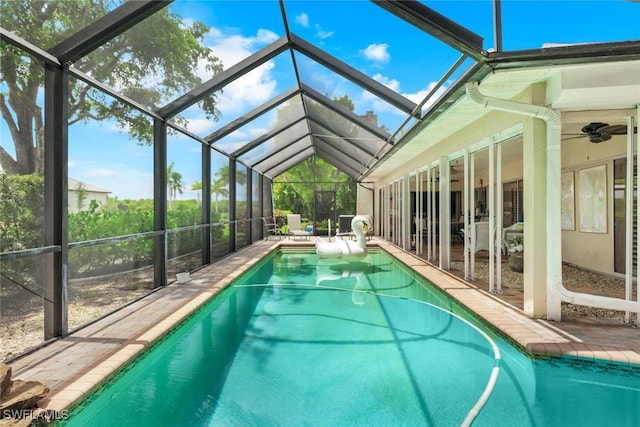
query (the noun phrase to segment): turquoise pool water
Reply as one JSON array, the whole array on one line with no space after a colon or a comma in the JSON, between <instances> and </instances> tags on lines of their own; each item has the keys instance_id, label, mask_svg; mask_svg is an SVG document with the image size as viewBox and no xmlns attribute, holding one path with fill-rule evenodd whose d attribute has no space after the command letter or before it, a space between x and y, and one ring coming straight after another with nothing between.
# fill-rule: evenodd
<instances>
[{"instance_id":1,"label":"turquoise pool water","mask_svg":"<svg viewBox=\"0 0 640 427\"><path fill-rule=\"evenodd\" d=\"M337 264L318 263L315 253L280 253L270 256L150 350L77 409L65 426L332 426L355 425L384 426L452 426L470 422L475 426L640 426L640 369L618 365L583 361L531 360L490 331L478 330L480 323L384 252L372 252L364 262ZM479 410L476 417L468 415L473 407Z\"/></svg>"}]
</instances>

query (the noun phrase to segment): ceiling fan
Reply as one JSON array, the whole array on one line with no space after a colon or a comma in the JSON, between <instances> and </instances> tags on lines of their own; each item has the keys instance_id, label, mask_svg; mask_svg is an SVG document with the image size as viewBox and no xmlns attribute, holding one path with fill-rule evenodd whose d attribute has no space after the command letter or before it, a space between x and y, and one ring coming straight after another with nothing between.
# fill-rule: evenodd
<instances>
[{"instance_id":1,"label":"ceiling fan","mask_svg":"<svg viewBox=\"0 0 640 427\"><path fill-rule=\"evenodd\" d=\"M611 139L613 135L625 135L627 132L627 125L609 125L608 123L596 122L592 122L582 127L581 134L567 134L571 137L565 138L562 140L568 140L588 137L590 142L595 143L599 143L607 141ZM637 127L634 127L634 133L637 133Z\"/></svg>"}]
</instances>

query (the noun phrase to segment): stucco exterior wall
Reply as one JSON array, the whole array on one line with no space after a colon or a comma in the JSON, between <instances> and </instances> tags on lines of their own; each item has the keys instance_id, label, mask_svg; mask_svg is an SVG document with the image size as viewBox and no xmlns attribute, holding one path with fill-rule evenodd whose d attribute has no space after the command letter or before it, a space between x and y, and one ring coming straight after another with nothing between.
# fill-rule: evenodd
<instances>
[{"instance_id":1,"label":"stucco exterior wall","mask_svg":"<svg viewBox=\"0 0 640 427\"><path fill-rule=\"evenodd\" d=\"M356 211L358 215L367 215L371 217L374 223L373 225L375 228L376 219L374 215L374 195L373 184L362 183L357 186L357 207Z\"/></svg>"},{"instance_id":2,"label":"stucco exterior wall","mask_svg":"<svg viewBox=\"0 0 640 427\"><path fill-rule=\"evenodd\" d=\"M626 157L625 136L615 136L609 141L598 144L591 143L586 139L580 139L563 144L562 150L563 160L563 172L572 172L574 177L575 201L575 230L563 230L563 261L606 273L613 273L615 269L614 262L614 243L613 160ZM580 209L578 189L581 170L605 164L607 181L606 183L607 219L606 233L585 232L580 229Z\"/></svg>"}]
</instances>

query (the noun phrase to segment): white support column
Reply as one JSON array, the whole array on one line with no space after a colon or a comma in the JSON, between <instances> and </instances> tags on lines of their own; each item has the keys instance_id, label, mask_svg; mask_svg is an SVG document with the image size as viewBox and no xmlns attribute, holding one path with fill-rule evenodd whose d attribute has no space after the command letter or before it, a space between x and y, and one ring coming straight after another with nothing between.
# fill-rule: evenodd
<instances>
[{"instance_id":1,"label":"white support column","mask_svg":"<svg viewBox=\"0 0 640 427\"><path fill-rule=\"evenodd\" d=\"M439 235L440 239L439 256L439 264L441 269L450 270L450 239L451 230L450 228L451 210L450 175L450 166L448 157L441 157L440 162L440 172L439 191L440 195L439 214Z\"/></svg>"},{"instance_id":2,"label":"white support column","mask_svg":"<svg viewBox=\"0 0 640 427\"><path fill-rule=\"evenodd\" d=\"M411 206L410 175L405 175L403 179L401 188L402 194L401 219L400 220L402 228L402 246L404 250L410 250L411 231L412 217L410 206Z\"/></svg>"},{"instance_id":3,"label":"white support column","mask_svg":"<svg viewBox=\"0 0 640 427\"><path fill-rule=\"evenodd\" d=\"M626 166L625 207L625 278L625 299L632 300L633 277L633 218L634 178L633 180L634 160L634 137L633 130L634 124L633 117L627 117L627 126L628 130L627 135L626 158L627 162ZM624 322L629 323L631 319L631 312L625 310Z\"/></svg>"},{"instance_id":4,"label":"white support column","mask_svg":"<svg viewBox=\"0 0 640 427\"><path fill-rule=\"evenodd\" d=\"M556 315L555 319L560 320L560 298L549 292L549 302L547 298L547 236L547 224L550 220L547 213L547 159L546 126L543 121L532 118L524 118L523 147L523 160L524 228L524 310L529 316L538 317L549 314L548 310L553 306ZM562 256L560 251L556 256ZM560 167L558 163L558 172Z\"/></svg>"},{"instance_id":5,"label":"white support column","mask_svg":"<svg viewBox=\"0 0 640 427\"><path fill-rule=\"evenodd\" d=\"M419 219L422 218L422 177L422 172L418 172L416 176L416 199L415 220L416 238L416 255L422 255L422 221Z\"/></svg>"},{"instance_id":6,"label":"white support column","mask_svg":"<svg viewBox=\"0 0 640 427\"><path fill-rule=\"evenodd\" d=\"M471 213L469 220L469 237L468 235L470 249L469 252L470 257L469 261L470 269L470 280L475 280L475 255L476 237L475 214L475 153L472 153L470 159L470 178L471 190L469 194L470 199Z\"/></svg>"},{"instance_id":7,"label":"white support column","mask_svg":"<svg viewBox=\"0 0 640 427\"><path fill-rule=\"evenodd\" d=\"M398 201L397 186L397 181L394 181L391 186L392 200L392 214L391 219L392 217L392 221L391 228L392 226L391 239L392 243L398 244L397 238L398 240L397 220L398 212L397 205Z\"/></svg>"},{"instance_id":8,"label":"white support column","mask_svg":"<svg viewBox=\"0 0 640 427\"><path fill-rule=\"evenodd\" d=\"M431 237L431 215L432 203L431 194L433 186L432 185L432 172L431 167L428 167L427 172L427 204L426 208L425 217L427 228L427 236L426 240L427 248L427 260L431 261L433 256L432 252Z\"/></svg>"},{"instance_id":9,"label":"white support column","mask_svg":"<svg viewBox=\"0 0 640 427\"><path fill-rule=\"evenodd\" d=\"M496 237L495 241L496 259L496 290L498 293L502 293L502 246L503 224L504 209L503 198L502 169L502 144L497 144L496 149L496 193L495 197L496 215Z\"/></svg>"},{"instance_id":10,"label":"white support column","mask_svg":"<svg viewBox=\"0 0 640 427\"><path fill-rule=\"evenodd\" d=\"M494 147L495 143L492 139L489 145L489 172L488 195L489 225L489 292L495 292L495 242L496 238L495 231L495 218L496 214L495 191L495 152Z\"/></svg>"},{"instance_id":11,"label":"white support column","mask_svg":"<svg viewBox=\"0 0 640 427\"><path fill-rule=\"evenodd\" d=\"M640 195L638 195L636 202L637 202L636 209L636 223L640 225ZM640 164L640 138L636 133L637 146L636 161L639 166ZM640 280L636 282L636 294L637 302L640 302ZM640 104L637 104L636 124L640 124ZM636 325L640 327L640 312L636 312ZM640 279L640 267L640 262L638 262L636 276L636 278ZM630 129L627 133L633 134Z\"/></svg>"},{"instance_id":12,"label":"white support column","mask_svg":"<svg viewBox=\"0 0 640 427\"><path fill-rule=\"evenodd\" d=\"M472 209L470 203L472 199L469 191L473 192L473 185L470 186L469 165L469 151L467 147L464 153L464 182L463 197L464 239L464 245L463 249L464 253L464 276L465 280L470 280L469 251L469 242L470 220L470 216Z\"/></svg>"},{"instance_id":13,"label":"white support column","mask_svg":"<svg viewBox=\"0 0 640 427\"><path fill-rule=\"evenodd\" d=\"M390 209L389 214L389 242L395 243L396 234L395 225L396 217L395 210L396 197L395 190L395 181L389 184L389 190L390 197L389 201L389 205Z\"/></svg>"},{"instance_id":14,"label":"white support column","mask_svg":"<svg viewBox=\"0 0 640 427\"><path fill-rule=\"evenodd\" d=\"M390 220L389 222L390 214L390 184L384 185L384 211L380 219L380 223L384 223L383 229L384 231L384 239L390 242Z\"/></svg>"},{"instance_id":15,"label":"white support column","mask_svg":"<svg viewBox=\"0 0 640 427\"><path fill-rule=\"evenodd\" d=\"M420 232L416 231L417 235L416 237L418 244L419 252L418 250L418 255L423 255L424 251L423 244L423 240L424 230L422 218L424 218L424 171L420 171L417 178L418 192L418 207L417 211L418 223L415 227L419 227L419 231Z\"/></svg>"},{"instance_id":16,"label":"white support column","mask_svg":"<svg viewBox=\"0 0 640 427\"><path fill-rule=\"evenodd\" d=\"M431 251L432 256L431 260L435 262L436 254L437 242L435 228L436 230L436 217L435 213L436 209L436 199L437 197L436 192L435 173L435 169L432 173L431 194L430 230L431 246L432 250Z\"/></svg>"}]
</instances>

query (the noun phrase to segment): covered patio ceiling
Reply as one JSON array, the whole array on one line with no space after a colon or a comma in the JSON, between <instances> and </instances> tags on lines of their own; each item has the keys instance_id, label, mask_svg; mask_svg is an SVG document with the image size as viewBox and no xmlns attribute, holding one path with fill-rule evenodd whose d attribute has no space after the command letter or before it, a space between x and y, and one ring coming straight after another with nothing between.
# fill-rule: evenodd
<instances>
[{"instance_id":1,"label":"covered patio ceiling","mask_svg":"<svg viewBox=\"0 0 640 427\"><path fill-rule=\"evenodd\" d=\"M480 107L464 102L464 83L470 80L484 81L482 87L491 89L493 96L514 97L533 82L546 80L550 74L563 74L563 82L571 82L558 99L562 111L583 110L603 105L594 90L602 94L603 87L584 75L591 73L609 73L613 70L639 70L640 41L551 47L514 52L484 51L481 37L418 1L372 1L363 5L373 5L394 20L400 19L407 28L407 43L416 43L416 49L429 49L428 43L439 43L451 51L452 62L447 64L441 77L419 101L413 101L379 79L375 79L291 31L289 4L280 0L279 5L284 35L254 53L244 57L191 90L159 104L136 98L132 91L125 94L82 72L82 59L174 1L132 1L124 3L62 42L46 48L59 64L72 64L69 69L74 76L141 110L270 178L275 177L312 156L321 158L357 181L375 181L401 167L426 148L451 134L462 125L481 116ZM183 113L198 110L200 101L217 101L230 85L239 84L253 72L264 67L276 67L283 81L291 81L291 86L252 110L227 119L212 132L198 132L184 126L184 121L177 120ZM393 110L397 121L379 125L376 111L357 114L330 97L305 70L309 62L338 77L346 84L357 86L377 103L381 110ZM621 86L609 103L612 108L632 108ZM2 29L2 38L10 42L17 36ZM417 32L425 38L417 41L408 35ZM35 47L32 53L43 57L42 51ZM270 116L267 127L260 119ZM248 135L243 139L231 138L239 134ZM189 2L176 2L183 7L189 7Z\"/></svg>"}]
</instances>

